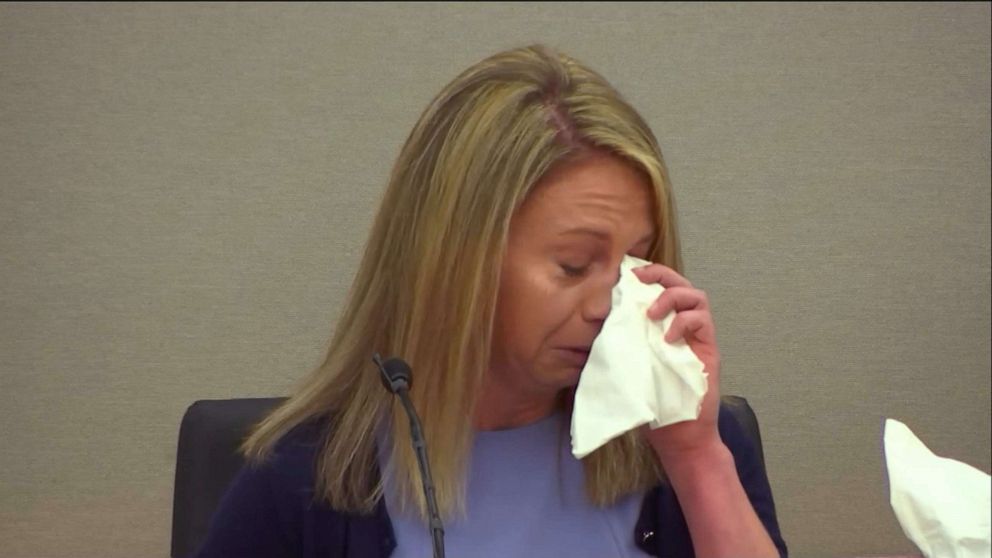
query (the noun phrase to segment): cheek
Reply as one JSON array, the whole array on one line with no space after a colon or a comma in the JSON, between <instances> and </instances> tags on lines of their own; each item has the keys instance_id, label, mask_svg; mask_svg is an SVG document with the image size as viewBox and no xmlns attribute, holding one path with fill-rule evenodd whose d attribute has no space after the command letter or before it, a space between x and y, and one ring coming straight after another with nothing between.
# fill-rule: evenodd
<instances>
[{"instance_id":1,"label":"cheek","mask_svg":"<svg viewBox=\"0 0 992 558\"><path fill-rule=\"evenodd\" d=\"M494 351L512 359L530 361L536 358L548 339L569 317L574 306L571 293L559 285L552 272L537 266L504 269L497 309Z\"/></svg>"}]
</instances>

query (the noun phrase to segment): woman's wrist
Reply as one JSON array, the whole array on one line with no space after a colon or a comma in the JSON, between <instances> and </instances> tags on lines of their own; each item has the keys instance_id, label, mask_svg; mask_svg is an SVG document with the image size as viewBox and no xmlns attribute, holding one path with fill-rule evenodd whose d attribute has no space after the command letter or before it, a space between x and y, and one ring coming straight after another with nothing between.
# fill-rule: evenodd
<instances>
[{"instance_id":1,"label":"woman's wrist","mask_svg":"<svg viewBox=\"0 0 992 558\"><path fill-rule=\"evenodd\" d=\"M687 489L691 490L693 486L705 486L716 479L730 475L736 476L736 470L733 455L720 438L715 439L694 447L669 451L656 449L656 454L670 482L677 491Z\"/></svg>"},{"instance_id":2,"label":"woman's wrist","mask_svg":"<svg viewBox=\"0 0 992 558\"><path fill-rule=\"evenodd\" d=\"M734 457L722 440L718 439L678 451L656 451L685 516L697 556L710 558L734 556L763 557L778 556L778 552L752 506L737 474Z\"/></svg>"}]
</instances>

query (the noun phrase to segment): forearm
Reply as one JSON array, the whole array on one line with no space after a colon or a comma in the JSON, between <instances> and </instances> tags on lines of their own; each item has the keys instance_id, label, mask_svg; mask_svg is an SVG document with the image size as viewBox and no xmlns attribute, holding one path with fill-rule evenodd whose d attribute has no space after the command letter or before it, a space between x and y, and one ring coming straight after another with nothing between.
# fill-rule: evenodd
<instances>
[{"instance_id":1,"label":"forearm","mask_svg":"<svg viewBox=\"0 0 992 558\"><path fill-rule=\"evenodd\" d=\"M669 480L676 494L688 526L697 558L753 558L778 557L779 553L751 504L737 474L733 456L728 448L720 442L689 456L685 455L669 456L659 455Z\"/></svg>"}]
</instances>

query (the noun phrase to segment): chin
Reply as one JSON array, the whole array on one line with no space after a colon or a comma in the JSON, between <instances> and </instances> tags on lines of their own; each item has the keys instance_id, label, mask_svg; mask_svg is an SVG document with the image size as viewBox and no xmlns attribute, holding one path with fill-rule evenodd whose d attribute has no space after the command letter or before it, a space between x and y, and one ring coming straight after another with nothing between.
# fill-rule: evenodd
<instances>
[{"instance_id":1,"label":"chin","mask_svg":"<svg viewBox=\"0 0 992 558\"><path fill-rule=\"evenodd\" d=\"M554 383L556 388L559 389L573 388L578 385L582 370L585 367L577 366L566 366L555 371L556 375Z\"/></svg>"}]
</instances>

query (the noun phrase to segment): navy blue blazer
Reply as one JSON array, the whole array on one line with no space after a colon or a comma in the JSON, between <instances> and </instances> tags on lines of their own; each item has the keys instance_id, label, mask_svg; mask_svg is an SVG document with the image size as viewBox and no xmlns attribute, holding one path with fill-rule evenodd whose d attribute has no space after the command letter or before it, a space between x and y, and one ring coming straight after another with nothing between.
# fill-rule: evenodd
<instances>
[{"instance_id":1,"label":"navy blue blazer","mask_svg":"<svg viewBox=\"0 0 992 558\"><path fill-rule=\"evenodd\" d=\"M314 503L314 464L320 438L320 427L311 425L295 429L278 443L272 457L264 465L243 467L232 482L213 517L206 539L194 556L198 558L388 558L396 545L390 519L382 499L370 516L336 512L325 503ZM694 558L694 551L687 525L675 494L668 484L662 483L645 494L638 520L631 533L638 547L650 555L667 558ZM722 439L734 456L737 471L749 499L783 558L787 558L787 548L779 529L770 487L756 448L730 411L720 407L719 428Z\"/></svg>"}]
</instances>

